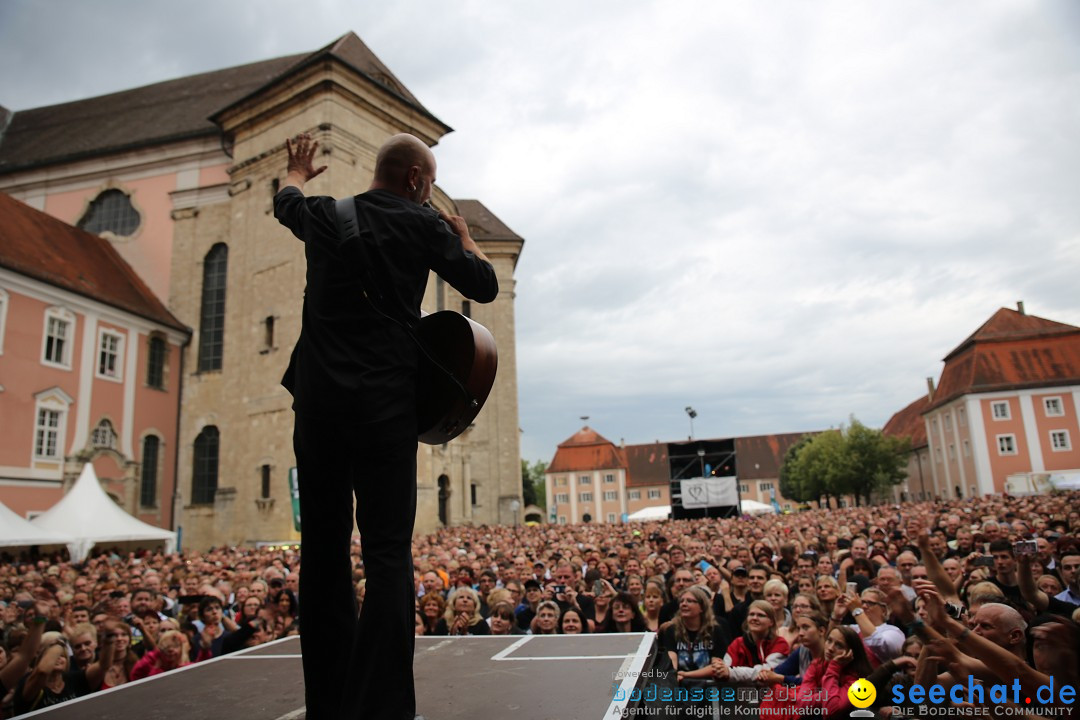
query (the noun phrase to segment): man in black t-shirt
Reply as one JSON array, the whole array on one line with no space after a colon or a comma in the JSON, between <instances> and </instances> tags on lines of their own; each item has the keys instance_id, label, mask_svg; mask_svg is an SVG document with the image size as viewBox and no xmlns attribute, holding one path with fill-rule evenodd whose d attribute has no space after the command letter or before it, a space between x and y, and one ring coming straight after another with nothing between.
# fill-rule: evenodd
<instances>
[{"instance_id":1,"label":"man in black t-shirt","mask_svg":"<svg viewBox=\"0 0 1080 720\"><path fill-rule=\"evenodd\" d=\"M1022 606L1023 599L1018 585L1016 563L1012 542L1003 539L992 542L989 549L994 561L994 574L988 580L1000 588L1007 599L1018 606Z\"/></svg>"}]
</instances>

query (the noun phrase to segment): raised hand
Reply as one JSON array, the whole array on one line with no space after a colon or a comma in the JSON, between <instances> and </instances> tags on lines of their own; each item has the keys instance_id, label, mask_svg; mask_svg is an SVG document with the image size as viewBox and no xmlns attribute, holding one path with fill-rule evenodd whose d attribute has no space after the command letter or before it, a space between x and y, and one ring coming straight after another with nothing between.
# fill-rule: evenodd
<instances>
[{"instance_id":1,"label":"raised hand","mask_svg":"<svg viewBox=\"0 0 1080 720\"><path fill-rule=\"evenodd\" d=\"M320 143L312 140L309 134L301 133L291 139L286 139L286 147L288 154L288 160L287 171L288 175L299 176L301 184L310 180L320 174L327 169L326 165L315 168L313 164L313 159Z\"/></svg>"}]
</instances>

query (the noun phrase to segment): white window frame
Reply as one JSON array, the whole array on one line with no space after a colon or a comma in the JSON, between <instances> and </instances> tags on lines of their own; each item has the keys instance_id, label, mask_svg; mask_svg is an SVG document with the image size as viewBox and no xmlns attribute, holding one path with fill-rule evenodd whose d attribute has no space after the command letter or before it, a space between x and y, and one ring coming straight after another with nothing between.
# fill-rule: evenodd
<instances>
[{"instance_id":1,"label":"white window frame","mask_svg":"<svg viewBox=\"0 0 1080 720\"><path fill-rule=\"evenodd\" d=\"M970 442L965 438L962 443L963 455L965 458L971 456Z\"/></svg>"},{"instance_id":2,"label":"white window frame","mask_svg":"<svg viewBox=\"0 0 1080 720\"><path fill-rule=\"evenodd\" d=\"M33 419L33 441L31 445L31 457L33 462L62 462L65 456L66 438L66 429L70 405L74 401L57 387L36 395ZM40 417L43 412L57 412L57 423L53 431L54 436L55 454L51 455L38 455L39 440L38 433L41 428Z\"/></svg>"},{"instance_id":3,"label":"white window frame","mask_svg":"<svg viewBox=\"0 0 1080 720\"><path fill-rule=\"evenodd\" d=\"M1071 450L1071 439L1068 430L1052 430L1049 432L1051 448L1053 452L1066 452Z\"/></svg>"},{"instance_id":4,"label":"white window frame","mask_svg":"<svg viewBox=\"0 0 1080 720\"><path fill-rule=\"evenodd\" d=\"M958 426L962 427L966 426L966 413L965 409L961 407L957 409L956 413L957 413Z\"/></svg>"},{"instance_id":5,"label":"white window frame","mask_svg":"<svg viewBox=\"0 0 1080 720\"><path fill-rule=\"evenodd\" d=\"M748 484L739 484L738 487L738 492L741 493L748 493L750 492L750 488Z\"/></svg>"},{"instance_id":6,"label":"white window frame","mask_svg":"<svg viewBox=\"0 0 1080 720\"><path fill-rule=\"evenodd\" d=\"M604 478L604 482L608 484L612 484L616 482L614 474L605 474Z\"/></svg>"},{"instance_id":7,"label":"white window frame","mask_svg":"<svg viewBox=\"0 0 1080 720\"><path fill-rule=\"evenodd\" d=\"M2 288L0 288L0 355L3 355L6 324L6 319L10 302L10 295Z\"/></svg>"},{"instance_id":8,"label":"white window frame","mask_svg":"<svg viewBox=\"0 0 1080 720\"><path fill-rule=\"evenodd\" d=\"M943 416L943 420L944 426L945 431L951 431L952 427L951 414L946 412Z\"/></svg>"},{"instance_id":9,"label":"white window frame","mask_svg":"<svg viewBox=\"0 0 1080 720\"><path fill-rule=\"evenodd\" d=\"M594 500L592 492L580 492L578 498L579 502L593 502Z\"/></svg>"},{"instance_id":10,"label":"white window frame","mask_svg":"<svg viewBox=\"0 0 1080 720\"><path fill-rule=\"evenodd\" d=\"M567 522L567 517L564 515L560 515L558 518L558 524L563 525L569 524Z\"/></svg>"},{"instance_id":11,"label":"white window frame","mask_svg":"<svg viewBox=\"0 0 1080 720\"><path fill-rule=\"evenodd\" d=\"M45 311L44 317L41 356L41 363L46 366L66 370L72 370L72 364L73 347L77 329L75 315L69 311L62 308L50 308ZM47 351L49 344L49 328L51 320L66 323L67 329L59 362L48 358Z\"/></svg>"},{"instance_id":12,"label":"white window frame","mask_svg":"<svg viewBox=\"0 0 1080 720\"><path fill-rule=\"evenodd\" d=\"M1060 396L1054 396L1052 397L1047 397L1043 399L1044 410L1046 417L1061 417L1065 415L1062 399ZM1056 409L1052 410L1052 406L1056 406Z\"/></svg>"},{"instance_id":13,"label":"white window frame","mask_svg":"<svg viewBox=\"0 0 1080 720\"><path fill-rule=\"evenodd\" d=\"M998 452L999 456L1009 456L1018 454L1016 439L1014 434L1008 433L1006 434L1000 434L996 436ZM1004 447L1007 443L1011 448Z\"/></svg>"},{"instance_id":14,"label":"white window frame","mask_svg":"<svg viewBox=\"0 0 1080 720\"><path fill-rule=\"evenodd\" d=\"M618 498L618 491L604 491L603 496L603 501L616 501Z\"/></svg>"},{"instance_id":15,"label":"white window frame","mask_svg":"<svg viewBox=\"0 0 1080 720\"><path fill-rule=\"evenodd\" d=\"M658 489L649 489L647 496L649 500L656 499L660 499L662 496L662 492Z\"/></svg>"},{"instance_id":16,"label":"white window frame","mask_svg":"<svg viewBox=\"0 0 1080 720\"><path fill-rule=\"evenodd\" d=\"M569 504L569 493L560 493L555 495L555 502L558 504Z\"/></svg>"},{"instance_id":17,"label":"white window frame","mask_svg":"<svg viewBox=\"0 0 1080 720\"><path fill-rule=\"evenodd\" d=\"M641 490L628 490L628 500L641 500Z\"/></svg>"},{"instance_id":18,"label":"white window frame","mask_svg":"<svg viewBox=\"0 0 1080 720\"><path fill-rule=\"evenodd\" d=\"M592 485L592 475L582 475L578 477L579 481L579 485Z\"/></svg>"},{"instance_id":19,"label":"white window frame","mask_svg":"<svg viewBox=\"0 0 1080 720\"><path fill-rule=\"evenodd\" d=\"M1011 420L1011 406L1009 402L1004 400L1000 401L991 401L991 413L993 420L998 421ZM1004 414L999 415L998 410L1003 407Z\"/></svg>"},{"instance_id":20,"label":"white window frame","mask_svg":"<svg viewBox=\"0 0 1080 720\"><path fill-rule=\"evenodd\" d=\"M62 459L61 431L64 419L64 411L49 407L38 407L35 413L34 444L34 457L39 460L58 461ZM51 422L55 417L55 425ZM51 452L48 451L51 445Z\"/></svg>"},{"instance_id":21,"label":"white window frame","mask_svg":"<svg viewBox=\"0 0 1080 720\"><path fill-rule=\"evenodd\" d=\"M758 488L760 492L769 491L773 489L773 482L760 482Z\"/></svg>"},{"instance_id":22,"label":"white window frame","mask_svg":"<svg viewBox=\"0 0 1080 720\"><path fill-rule=\"evenodd\" d=\"M956 461L956 453L955 444L949 444L948 449L948 455L950 461Z\"/></svg>"},{"instance_id":23,"label":"white window frame","mask_svg":"<svg viewBox=\"0 0 1080 720\"><path fill-rule=\"evenodd\" d=\"M616 514L614 513L608 513L607 516L607 523L610 524L615 524L616 522Z\"/></svg>"},{"instance_id":24,"label":"white window frame","mask_svg":"<svg viewBox=\"0 0 1080 720\"><path fill-rule=\"evenodd\" d=\"M124 343L126 337L121 333L108 328L100 328L98 335L97 352L95 360L95 377L102 379L122 383L123 379ZM112 374L102 371L102 365L106 352L114 354L114 370ZM106 349L106 342L115 341L115 350Z\"/></svg>"}]
</instances>

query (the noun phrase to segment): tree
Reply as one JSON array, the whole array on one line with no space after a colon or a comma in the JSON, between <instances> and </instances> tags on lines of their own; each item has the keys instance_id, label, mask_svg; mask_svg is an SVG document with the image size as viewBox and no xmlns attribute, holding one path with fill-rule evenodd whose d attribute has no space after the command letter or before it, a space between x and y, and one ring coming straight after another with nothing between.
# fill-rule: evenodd
<instances>
[{"instance_id":1,"label":"tree","mask_svg":"<svg viewBox=\"0 0 1080 720\"><path fill-rule=\"evenodd\" d=\"M534 504L546 509L546 497L545 478L546 464L542 461L536 461L531 465L526 459L521 460L523 496L523 501L526 506Z\"/></svg>"},{"instance_id":2,"label":"tree","mask_svg":"<svg viewBox=\"0 0 1080 720\"><path fill-rule=\"evenodd\" d=\"M780 490L784 496L799 502L824 499L826 503L831 496L854 495L857 503L861 501L869 503L874 494L900 482L904 476L910 444L909 440L885 436L881 431L868 428L852 416L850 427L805 437L789 449L780 471Z\"/></svg>"},{"instance_id":3,"label":"tree","mask_svg":"<svg viewBox=\"0 0 1080 720\"><path fill-rule=\"evenodd\" d=\"M882 431L868 428L852 416L851 425L847 430L845 436L850 465L848 492L864 500L868 504L875 493L886 490L902 481L906 475L906 468L910 451L910 439L886 436Z\"/></svg>"}]
</instances>

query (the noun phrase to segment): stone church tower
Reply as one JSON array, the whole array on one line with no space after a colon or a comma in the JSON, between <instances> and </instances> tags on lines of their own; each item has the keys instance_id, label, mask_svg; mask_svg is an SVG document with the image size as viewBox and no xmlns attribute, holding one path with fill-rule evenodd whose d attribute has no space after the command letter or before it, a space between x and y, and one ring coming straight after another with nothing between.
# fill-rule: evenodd
<instances>
[{"instance_id":1,"label":"stone church tower","mask_svg":"<svg viewBox=\"0 0 1080 720\"><path fill-rule=\"evenodd\" d=\"M217 168L202 167L166 191L170 201L160 237L142 239L166 250L167 276L153 289L166 295L169 309L194 331L180 366L183 382L173 523L182 529L183 547L298 539L289 480L293 468L291 396L278 384L300 330L305 271L303 245L273 219L272 199L286 171L285 138L306 131L319 141L325 171L304 189L309 193L340 197L365 191L371 180L377 148L392 134L408 131L433 146L451 129L424 108L355 34L350 33L315 53L272 60L162 84L196 93L211 83L220 97L203 117L203 154L218 160ZM524 242L477 200L454 200L437 187L432 203L466 218L474 238L495 265L501 291L489 305L471 304L432 274L424 302L426 312L449 309L465 313L491 330L499 349L499 370L491 395L472 427L450 445L419 448L417 533L429 532L444 524L513 523L521 501L513 273ZM150 253L127 247L136 271L145 272ZM123 188L123 177L107 180Z\"/></svg>"}]
</instances>

